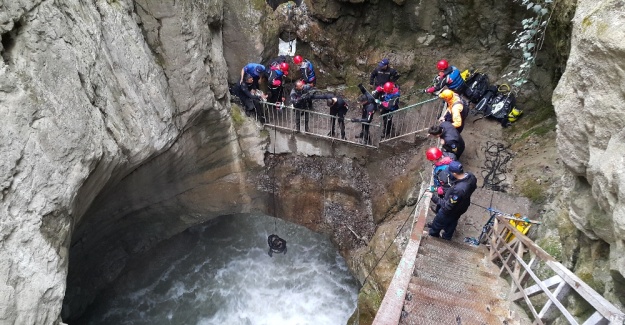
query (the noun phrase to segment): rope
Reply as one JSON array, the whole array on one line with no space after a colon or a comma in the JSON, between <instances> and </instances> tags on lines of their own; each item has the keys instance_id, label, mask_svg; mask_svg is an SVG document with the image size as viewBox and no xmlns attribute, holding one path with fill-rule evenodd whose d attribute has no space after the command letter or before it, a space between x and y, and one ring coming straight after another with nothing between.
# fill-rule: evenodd
<instances>
[{"instance_id":1,"label":"rope","mask_svg":"<svg viewBox=\"0 0 625 325\"><path fill-rule=\"evenodd\" d=\"M364 286L369 277L373 272L378 265L382 258L383 258L399 235L399 234L403 229L407 222L411 218L406 218L406 219L396 234L393 239L387 247L382 255L376 262L374 266L371 271L365 278L361 287L365 287ZM419 205L419 204L425 193L425 189L421 194L412 211L411 214L413 214L413 218L415 217L414 212Z\"/></svg>"},{"instance_id":2,"label":"rope","mask_svg":"<svg viewBox=\"0 0 625 325\"><path fill-rule=\"evenodd\" d=\"M507 164L514 155L503 145L505 144L488 141L484 147L485 159L484 167L482 167L481 176L483 177L484 181L482 188L486 188L495 191L505 192L508 185L503 183L506 179Z\"/></svg>"}]
</instances>

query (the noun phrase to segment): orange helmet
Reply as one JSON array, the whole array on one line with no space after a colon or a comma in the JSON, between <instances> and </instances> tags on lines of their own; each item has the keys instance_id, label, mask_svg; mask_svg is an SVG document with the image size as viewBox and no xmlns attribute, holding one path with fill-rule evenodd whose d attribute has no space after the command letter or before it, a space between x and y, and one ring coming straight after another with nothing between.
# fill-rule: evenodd
<instances>
[{"instance_id":1,"label":"orange helmet","mask_svg":"<svg viewBox=\"0 0 625 325\"><path fill-rule=\"evenodd\" d=\"M280 63L279 68L285 75L288 74L289 68L289 64L285 62L281 62L283 63Z\"/></svg>"},{"instance_id":2,"label":"orange helmet","mask_svg":"<svg viewBox=\"0 0 625 325\"><path fill-rule=\"evenodd\" d=\"M449 65L447 60L443 59L437 62L437 69L439 70L443 70L447 69Z\"/></svg>"},{"instance_id":3,"label":"orange helmet","mask_svg":"<svg viewBox=\"0 0 625 325\"><path fill-rule=\"evenodd\" d=\"M303 62L303 58L299 55L297 55L293 58L293 62L296 64L299 64Z\"/></svg>"},{"instance_id":4,"label":"orange helmet","mask_svg":"<svg viewBox=\"0 0 625 325\"><path fill-rule=\"evenodd\" d=\"M391 93L395 87L394 83L390 82L386 82L383 86L383 89L386 94Z\"/></svg>"},{"instance_id":5,"label":"orange helmet","mask_svg":"<svg viewBox=\"0 0 625 325\"><path fill-rule=\"evenodd\" d=\"M430 147L426 152L426 158L431 161L435 161L441 158L442 156L442 152L439 148L435 147Z\"/></svg>"}]
</instances>

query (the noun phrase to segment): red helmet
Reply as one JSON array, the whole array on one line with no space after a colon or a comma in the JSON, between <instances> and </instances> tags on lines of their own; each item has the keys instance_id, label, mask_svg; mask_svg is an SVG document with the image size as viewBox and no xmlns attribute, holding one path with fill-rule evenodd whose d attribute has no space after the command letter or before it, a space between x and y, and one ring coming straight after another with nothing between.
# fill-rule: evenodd
<instances>
[{"instance_id":1,"label":"red helmet","mask_svg":"<svg viewBox=\"0 0 625 325\"><path fill-rule=\"evenodd\" d=\"M437 69L439 70L443 70L447 69L449 65L447 60L443 59L437 62Z\"/></svg>"},{"instance_id":2,"label":"red helmet","mask_svg":"<svg viewBox=\"0 0 625 325\"><path fill-rule=\"evenodd\" d=\"M303 62L303 58L299 55L297 55L293 58L293 62L296 64L299 64Z\"/></svg>"},{"instance_id":3,"label":"red helmet","mask_svg":"<svg viewBox=\"0 0 625 325\"><path fill-rule=\"evenodd\" d=\"M284 74L288 74L289 68L289 64L285 62L281 62L283 63L280 63L279 68Z\"/></svg>"},{"instance_id":4,"label":"red helmet","mask_svg":"<svg viewBox=\"0 0 625 325\"><path fill-rule=\"evenodd\" d=\"M435 161L441 158L442 156L442 152L439 148L435 147L430 147L426 152L426 158L431 161Z\"/></svg>"},{"instance_id":5,"label":"red helmet","mask_svg":"<svg viewBox=\"0 0 625 325\"><path fill-rule=\"evenodd\" d=\"M384 92L388 94L389 93L393 92L393 90L395 87L394 83L390 82L386 82L383 86L383 88Z\"/></svg>"}]
</instances>

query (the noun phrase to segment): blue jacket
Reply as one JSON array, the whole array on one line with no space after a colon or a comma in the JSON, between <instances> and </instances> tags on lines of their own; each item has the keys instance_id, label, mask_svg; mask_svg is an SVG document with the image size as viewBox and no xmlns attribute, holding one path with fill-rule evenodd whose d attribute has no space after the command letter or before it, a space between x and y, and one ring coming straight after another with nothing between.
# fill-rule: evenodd
<instances>
[{"instance_id":1,"label":"blue jacket","mask_svg":"<svg viewBox=\"0 0 625 325\"><path fill-rule=\"evenodd\" d=\"M448 88L452 90L456 89L464 84L464 80L462 78L460 71L454 66L450 66L451 70L452 71L447 74L447 78Z\"/></svg>"},{"instance_id":2,"label":"blue jacket","mask_svg":"<svg viewBox=\"0 0 625 325\"><path fill-rule=\"evenodd\" d=\"M314 83L316 78L313 64L308 60L306 58L300 67L300 69L302 76L302 77L306 83Z\"/></svg>"},{"instance_id":3,"label":"blue jacket","mask_svg":"<svg viewBox=\"0 0 625 325\"><path fill-rule=\"evenodd\" d=\"M253 63L248 63L243 69L245 73L246 73L252 76L256 80L260 78L262 74L264 74L266 70L265 66L261 64Z\"/></svg>"}]
</instances>

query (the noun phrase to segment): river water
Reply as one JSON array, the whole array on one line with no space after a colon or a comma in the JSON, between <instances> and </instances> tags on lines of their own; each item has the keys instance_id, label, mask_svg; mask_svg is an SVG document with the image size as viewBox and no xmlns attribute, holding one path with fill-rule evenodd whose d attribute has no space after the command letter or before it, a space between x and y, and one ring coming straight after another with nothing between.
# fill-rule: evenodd
<instances>
[{"instance_id":1,"label":"river water","mask_svg":"<svg viewBox=\"0 0 625 325\"><path fill-rule=\"evenodd\" d=\"M281 221L268 216L237 215L218 218L202 225L194 227L164 242L143 256L133 261L112 287L102 294L77 324L159 324L296 325L300 324L331 325L345 324L356 307L358 284L349 272L344 260L326 237L312 232L303 227ZM272 258L268 256L267 236L275 233L287 241L288 254L274 254Z\"/></svg>"}]
</instances>

